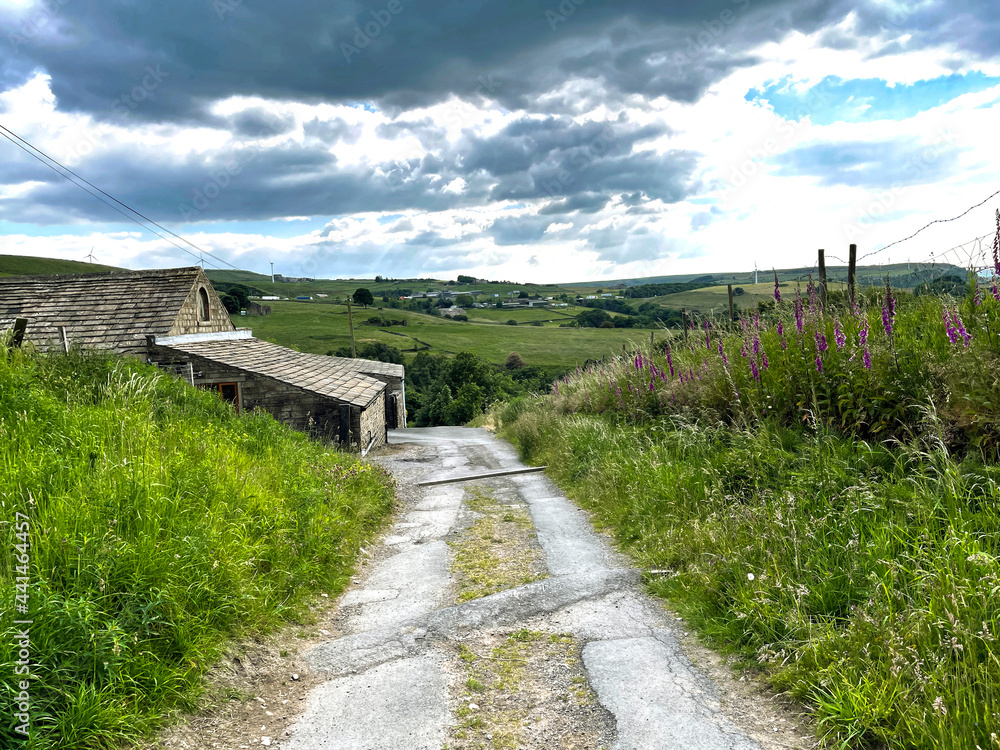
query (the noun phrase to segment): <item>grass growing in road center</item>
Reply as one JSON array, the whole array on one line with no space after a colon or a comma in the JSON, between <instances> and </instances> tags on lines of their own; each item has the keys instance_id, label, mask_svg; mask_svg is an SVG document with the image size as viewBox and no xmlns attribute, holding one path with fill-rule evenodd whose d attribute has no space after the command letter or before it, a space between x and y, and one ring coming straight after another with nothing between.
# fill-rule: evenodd
<instances>
[{"instance_id":1,"label":"grass growing in road center","mask_svg":"<svg viewBox=\"0 0 1000 750\"><path fill-rule=\"evenodd\" d=\"M529 514L524 505L504 505L499 503L490 489L479 486L467 488L465 501L468 508L478 514L477 519L463 532L458 540L451 542L453 553L451 567L457 578L459 590L458 601L464 602L545 578L545 568Z\"/></svg>"}]
</instances>

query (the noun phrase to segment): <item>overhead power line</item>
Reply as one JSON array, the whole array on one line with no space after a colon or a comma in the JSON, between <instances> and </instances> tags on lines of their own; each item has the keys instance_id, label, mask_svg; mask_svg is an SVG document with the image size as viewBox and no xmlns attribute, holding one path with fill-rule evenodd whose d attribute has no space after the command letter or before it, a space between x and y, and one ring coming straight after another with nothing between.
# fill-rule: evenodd
<instances>
[{"instance_id":1,"label":"overhead power line","mask_svg":"<svg viewBox=\"0 0 1000 750\"><path fill-rule=\"evenodd\" d=\"M222 264L236 270L243 270L223 259L216 256L158 223L106 192L56 160L1 124L0 135L47 167L128 219L161 239L166 241L200 261L206 256L219 262L211 265ZM144 221L197 250L198 254L181 245L142 223Z\"/></svg>"}]
</instances>

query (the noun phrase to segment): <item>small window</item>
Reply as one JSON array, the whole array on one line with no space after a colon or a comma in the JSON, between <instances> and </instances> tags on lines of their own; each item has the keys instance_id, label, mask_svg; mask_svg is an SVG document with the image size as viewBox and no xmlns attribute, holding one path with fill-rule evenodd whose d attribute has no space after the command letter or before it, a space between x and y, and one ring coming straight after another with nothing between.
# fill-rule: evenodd
<instances>
[{"instance_id":1,"label":"small window","mask_svg":"<svg viewBox=\"0 0 1000 750\"><path fill-rule=\"evenodd\" d=\"M210 322L210 308L209 297L207 291L204 287L200 287L198 295L198 316L200 322Z\"/></svg>"},{"instance_id":2,"label":"small window","mask_svg":"<svg viewBox=\"0 0 1000 750\"><path fill-rule=\"evenodd\" d=\"M234 382L229 383L220 383L200 384L199 387L203 389L216 392L222 400L234 405L238 411L240 410L239 393L238 384Z\"/></svg>"}]
</instances>

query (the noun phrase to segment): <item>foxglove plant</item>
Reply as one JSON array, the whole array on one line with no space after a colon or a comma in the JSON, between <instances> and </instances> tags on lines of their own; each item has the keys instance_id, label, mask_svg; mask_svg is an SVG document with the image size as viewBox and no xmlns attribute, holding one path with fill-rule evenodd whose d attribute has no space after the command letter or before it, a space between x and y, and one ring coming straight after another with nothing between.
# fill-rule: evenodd
<instances>
[{"instance_id":1,"label":"foxglove plant","mask_svg":"<svg viewBox=\"0 0 1000 750\"><path fill-rule=\"evenodd\" d=\"M776 326L776 331L779 337L780 345L783 350L787 349L787 343L784 337L783 321L779 319Z\"/></svg>"},{"instance_id":2,"label":"foxglove plant","mask_svg":"<svg viewBox=\"0 0 1000 750\"><path fill-rule=\"evenodd\" d=\"M779 304L782 302L781 295L779 289L779 283L777 275L775 269L774 274L774 283L775 281L774 290L774 298L776 303Z\"/></svg>"},{"instance_id":3,"label":"foxglove plant","mask_svg":"<svg viewBox=\"0 0 1000 750\"><path fill-rule=\"evenodd\" d=\"M868 348L868 339L870 330L868 318L866 315L862 317L862 328L858 331L859 347L862 352L865 369L871 370L871 363L870 354Z\"/></svg>"},{"instance_id":4,"label":"foxglove plant","mask_svg":"<svg viewBox=\"0 0 1000 750\"><path fill-rule=\"evenodd\" d=\"M846 336L842 328L839 318L836 318L834 328L834 337L838 350L842 350L846 345Z\"/></svg>"},{"instance_id":5,"label":"foxglove plant","mask_svg":"<svg viewBox=\"0 0 1000 750\"><path fill-rule=\"evenodd\" d=\"M800 295L797 294L794 304L794 312L796 327L798 334L801 335L803 331L804 323L804 306Z\"/></svg>"},{"instance_id":6,"label":"foxglove plant","mask_svg":"<svg viewBox=\"0 0 1000 750\"><path fill-rule=\"evenodd\" d=\"M944 307L942 317L946 332L946 334L953 345L958 342L958 332L952 323L953 311Z\"/></svg>"},{"instance_id":7,"label":"foxglove plant","mask_svg":"<svg viewBox=\"0 0 1000 750\"><path fill-rule=\"evenodd\" d=\"M887 337L891 340L892 336L896 310L896 302L892 294L891 286L889 276L887 276L885 296L882 309L882 316L883 324Z\"/></svg>"}]
</instances>

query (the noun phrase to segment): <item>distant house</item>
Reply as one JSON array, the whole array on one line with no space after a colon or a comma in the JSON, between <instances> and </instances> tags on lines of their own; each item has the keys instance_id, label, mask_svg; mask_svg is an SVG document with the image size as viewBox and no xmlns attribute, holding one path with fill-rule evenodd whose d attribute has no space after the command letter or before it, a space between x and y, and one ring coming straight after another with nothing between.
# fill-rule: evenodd
<instances>
[{"instance_id":1,"label":"distant house","mask_svg":"<svg viewBox=\"0 0 1000 750\"><path fill-rule=\"evenodd\" d=\"M203 271L197 267L175 269L35 277L0 277L0 331L11 326L18 317L27 319L26 339L41 350L58 350L66 344L92 350L105 350L142 358L198 387L212 390L241 410L263 409L290 426L321 437L364 448L384 443L388 427L405 427L404 366L364 360L334 358L298 352L254 338L250 329L237 329Z\"/></svg>"},{"instance_id":2,"label":"distant house","mask_svg":"<svg viewBox=\"0 0 1000 750\"><path fill-rule=\"evenodd\" d=\"M452 305L451 307L447 308L441 310L441 314L445 316L452 317L466 314L466 309Z\"/></svg>"}]
</instances>

